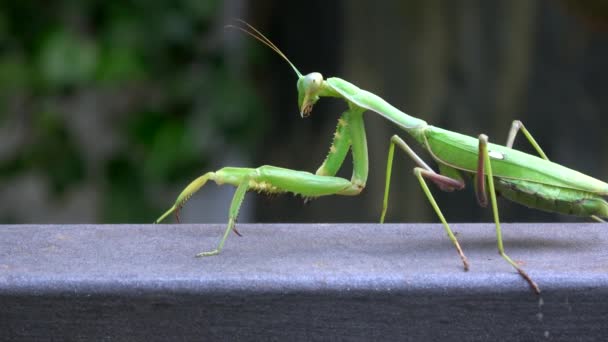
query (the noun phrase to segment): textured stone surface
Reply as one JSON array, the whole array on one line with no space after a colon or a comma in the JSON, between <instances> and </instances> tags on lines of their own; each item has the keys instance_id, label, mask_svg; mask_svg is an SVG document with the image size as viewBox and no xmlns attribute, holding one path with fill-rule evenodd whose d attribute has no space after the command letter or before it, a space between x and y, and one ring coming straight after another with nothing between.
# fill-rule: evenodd
<instances>
[{"instance_id":1,"label":"textured stone surface","mask_svg":"<svg viewBox=\"0 0 608 342\"><path fill-rule=\"evenodd\" d=\"M472 269L464 273L456 252L438 224L307 224L238 225L243 237L230 236L222 253L215 257L193 258L194 253L214 248L223 231L223 225L0 225L0 340L56 339L97 340L106 338L115 340L220 339L298 339L344 338L363 341L376 338L420 340L543 340L592 340L608 336L604 320L608 313L608 227L603 224L505 224L503 228L507 253L522 264L543 290L541 297L532 294L527 285L497 253L493 224L453 224Z\"/></svg>"}]
</instances>

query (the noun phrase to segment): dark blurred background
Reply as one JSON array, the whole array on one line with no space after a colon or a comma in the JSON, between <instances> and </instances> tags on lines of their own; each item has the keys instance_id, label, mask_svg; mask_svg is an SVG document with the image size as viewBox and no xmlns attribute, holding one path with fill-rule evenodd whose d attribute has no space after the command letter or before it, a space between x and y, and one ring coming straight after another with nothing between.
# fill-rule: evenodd
<instances>
[{"instance_id":1,"label":"dark blurred background","mask_svg":"<svg viewBox=\"0 0 608 342\"><path fill-rule=\"evenodd\" d=\"M485 132L493 142L504 143L513 119L522 120L552 160L608 181L608 138L605 133L608 122L608 1L508 0L393 0L381 1L179 0L165 1L143 0L60 0L48 1L0 1L0 216L3 223L151 222L170 206L181 190L199 174L226 166L254 167L267 164L314 172L325 158L343 102L329 99L319 102L309 119L300 119L297 106L296 77L286 63L267 48L238 31L223 29L234 18L243 18L263 32L288 55L303 73L319 71L325 76L339 76L386 99L395 106L434 125L475 136ZM373 222L379 218L389 137L401 131L371 112L365 116L369 143L370 175L365 191L358 197L322 197L305 205L300 197L248 194L239 222ZM400 152L396 155L388 222L438 221L412 173L413 162ZM234 188L209 184L186 205L182 218L188 222L224 222ZM471 189L446 195L432 188L449 221L491 221L490 210L478 208ZM503 221L541 221L573 219L528 209L502 200L499 204ZM515 146L525 151L533 151L521 135ZM339 174L350 179L351 163L348 159Z\"/></svg>"}]
</instances>

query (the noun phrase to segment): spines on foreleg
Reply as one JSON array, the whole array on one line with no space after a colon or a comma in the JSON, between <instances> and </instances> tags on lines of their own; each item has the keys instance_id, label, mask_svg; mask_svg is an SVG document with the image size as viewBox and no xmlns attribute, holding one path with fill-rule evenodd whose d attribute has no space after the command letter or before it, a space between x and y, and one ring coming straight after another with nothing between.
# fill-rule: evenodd
<instances>
[{"instance_id":1,"label":"spines on foreleg","mask_svg":"<svg viewBox=\"0 0 608 342\"><path fill-rule=\"evenodd\" d=\"M351 139L348 125L349 117L349 111L343 113L341 117L339 118L336 130L334 134L333 140L326 158L321 166L317 170L315 174L323 176L334 176L342 165L349 150L351 145Z\"/></svg>"},{"instance_id":2,"label":"spines on foreleg","mask_svg":"<svg viewBox=\"0 0 608 342\"><path fill-rule=\"evenodd\" d=\"M177 198L173 206L157 219L155 223L159 223L172 213L175 213L176 220L179 222L179 211L184 204L210 179L212 180L216 177L214 172L208 172L191 182L180 194Z\"/></svg>"}]
</instances>

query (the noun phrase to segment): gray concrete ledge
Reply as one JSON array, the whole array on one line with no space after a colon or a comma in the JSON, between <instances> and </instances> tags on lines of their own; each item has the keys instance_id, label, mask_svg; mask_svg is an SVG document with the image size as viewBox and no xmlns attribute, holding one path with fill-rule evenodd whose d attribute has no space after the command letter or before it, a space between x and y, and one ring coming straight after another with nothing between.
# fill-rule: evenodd
<instances>
[{"instance_id":1,"label":"gray concrete ledge","mask_svg":"<svg viewBox=\"0 0 608 342\"><path fill-rule=\"evenodd\" d=\"M220 256L194 259L193 254L216 247L224 225L0 225L0 340L257 340L378 339L424 341L433 340L548 340L555 341L608 339L608 225L584 223L574 224L552 223L548 224L505 224L503 228L507 253L522 264L543 291L540 297L533 294L527 285L497 253L493 224L453 224L454 229L471 264L471 270L464 273L456 253L439 224L240 224L243 237L231 236Z\"/></svg>"}]
</instances>

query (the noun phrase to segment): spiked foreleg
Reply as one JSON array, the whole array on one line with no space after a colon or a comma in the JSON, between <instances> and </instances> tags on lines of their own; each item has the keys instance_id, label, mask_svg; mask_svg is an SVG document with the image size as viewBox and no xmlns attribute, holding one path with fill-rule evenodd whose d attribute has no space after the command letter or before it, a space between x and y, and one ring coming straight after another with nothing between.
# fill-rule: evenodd
<instances>
[{"instance_id":1,"label":"spiked foreleg","mask_svg":"<svg viewBox=\"0 0 608 342\"><path fill-rule=\"evenodd\" d=\"M326 158L320 167L317 169L316 174L322 176L334 176L341 167L351 146L351 140L349 122L349 112L345 111L339 119L336 130L334 134L333 140Z\"/></svg>"},{"instance_id":2,"label":"spiked foreleg","mask_svg":"<svg viewBox=\"0 0 608 342\"><path fill-rule=\"evenodd\" d=\"M231 230L235 229L236 222L240 208L244 199L246 193L249 187L249 177L247 176L243 178L241 183L237 188L233 197L229 211L229 217L227 226L225 231L216 249L212 250L213 251L202 252L196 255L197 257L210 256L218 254L222 249L227 238Z\"/></svg>"},{"instance_id":3,"label":"spiked foreleg","mask_svg":"<svg viewBox=\"0 0 608 342\"><path fill-rule=\"evenodd\" d=\"M217 171L204 174L188 185L178 197L174 205L156 221L158 223L174 212L178 211L185 203L195 193L209 180L215 181L218 185L229 184L237 187L230 206L228 222L224 233L216 249L210 251L197 254L197 256L208 256L218 254L222 249L230 231L234 230L239 211L246 192L251 190L263 193L291 193L308 197L315 197L329 195L356 195L361 191L359 186L344 178L314 175L310 173L271 166L262 166L256 169L248 168L237 168L227 167Z\"/></svg>"},{"instance_id":4,"label":"spiked foreleg","mask_svg":"<svg viewBox=\"0 0 608 342\"><path fill-rule=\"evenodd\" d=\"M177 198L174 205L156 220L155 223L159 223L172 213L175 213L177 219L179 220L178 212L187 200L203 186L205 185L208 180L215 180L215 173L211 172L208 172L191 182L180 194Z\"/></svg>"},{"instance_id":5,"label":"spiked foreleg","mask_svg":"<svg viewBox=\"0 0 608 342\"><path fill-rule=\"evenodd\" d=\"M353 168L351 183L359 189L359 193L365 186L368 175L368 157L367 144L363 116L364 109L355 106L351 104L350 108L342 114L339 120L332 144L328 154L323 163L316 172L316 175L325 176L334 176L342 166L349 149L352 148Z\"/></svg>"}]
</instances>

